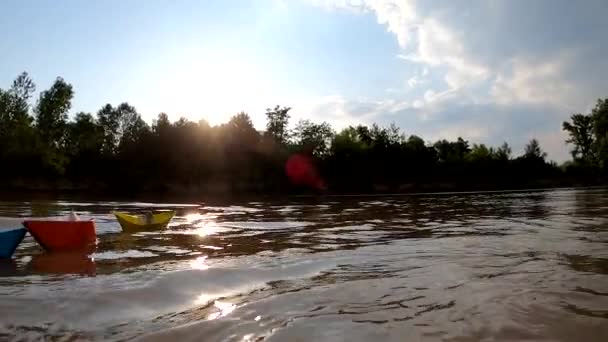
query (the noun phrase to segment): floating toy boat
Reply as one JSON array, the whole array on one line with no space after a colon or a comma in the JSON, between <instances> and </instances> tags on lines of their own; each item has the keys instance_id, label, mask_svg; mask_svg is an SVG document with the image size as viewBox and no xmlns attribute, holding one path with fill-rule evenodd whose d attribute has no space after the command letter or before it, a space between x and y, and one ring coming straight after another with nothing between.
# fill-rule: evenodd
<instances>
[{"instance_id":1,"label":"floating toy boat","mask_svg":"<svg viewBox=\"0 0 608 342\"><path fill-rule=\"evenodd\" d=\"M121 226L123 231L128 232L159 230L166 227L175 214L175 211L165 211L160 213L145 215L133 215L117 212L113 212Z\"/></svg>"},{"instance_id":2,"label":"floating toy boat","mask_svg":"<svg viewBox=\"0 0 608 342\"><path fill-rule=\"evenodd\" d=\"M27 230L23 228L14 229L1 231L0 232L0 259L6 259L11 258L16 249L19 244L23 239L27 231Z\"/></svg>"},{"instance_id":3,"label":"floating toy boat","mask_svg":"<svg viewBox=\"0 0 608 342\"><path fill-rule=\"evenodd\" d=\"M47 251L61 251L84 250L95 245L96 239L95 222L92 220L84 220L80 221L76 220L65 221L49 220L27 220L22 223L38 243Z\"/></svg>"}]
</instances>

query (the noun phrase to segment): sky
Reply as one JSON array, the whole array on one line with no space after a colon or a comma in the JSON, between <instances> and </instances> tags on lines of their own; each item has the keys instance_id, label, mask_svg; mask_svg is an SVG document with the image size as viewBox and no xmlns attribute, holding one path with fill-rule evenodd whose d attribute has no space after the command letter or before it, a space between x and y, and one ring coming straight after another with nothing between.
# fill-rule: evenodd
<instances>
[{"instance_id":1,"label":"sky","mask_svg":"<svg viewBox=\"0 0 608 342\"><path fill-rule=\"evenodd\" d=\"M196 121L203 119L218 125L240 111L248 112L257 128L264 129L265 109L277 105L292 107L292 122L302 119L328 122L337 130L353 124L397 124L406 135L415 134L428 140L463 138L496 146L507 140L517 156L529 139L536 137L552 159L560 162L570 158L561 124L573 113L588 113L599 98L608 97L607 0L419 0L115 0L93 1L69 0L4 0L0 4L0 88L7 88L18 74L26 70L35 81L39 90L47 89L59 75L74 86L75 92L71 113L82 111L95 113L106 103L130 102L149 124L163 111L173 120L183 117Z\"/></svg>"}]
</instances>

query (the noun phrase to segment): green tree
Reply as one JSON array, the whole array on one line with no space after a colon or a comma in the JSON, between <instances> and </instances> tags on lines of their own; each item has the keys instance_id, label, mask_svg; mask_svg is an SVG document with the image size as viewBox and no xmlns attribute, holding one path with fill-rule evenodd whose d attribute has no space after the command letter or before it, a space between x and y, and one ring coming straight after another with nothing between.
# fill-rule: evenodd
<instances>
[{"instance_id":1,"label":"green tree","mask_svg":"<svg viewBox=\"0 0 608 342\"><path fill-rule=\"evenodd\" d=\"M274 109L266 109L267 125L265 134L270 137L276 142L282 145L286 143L289 137L288 133L288 124L290 116L289 113L291 107L281 107L277 105Z\"/></svg>"},{"instance_id":2,"label":"green tree","mask_svg":"<svg viewBox=\"0 0 608 342\"><path fill-rule=\"evenodd\" d=\"M356 151L362 150L366 146L359 140L359 135L355 127L349 126L341 131L333 137L332 141L330 145L331 150L331 154L334 155L346 153L350 154Z\"/></svg>"},{"instance_id":3,"label":"green tree","mask_svg":"<svg viewBox=\"0 0 608 342\"><path fill-rule=\"evenodd\" d=\"M571 152L573 159L577 160L582 160L586 162L591 162L593 159L593 152L594 138L593 131L594 127L593 118L591 115L578 114L571 115L571 122L565 121L562 125L563 130L567 132L570 137L565 142L575 145Z\"/></svg>"},{"instance_id":4,"label":"green tree","mask_svg":"<svg viewBox=\"0 0 608 342\"><path fill-rule=\"evenodd\" d=\"M120 122L117 138L119 142L119 150L124 150L128 148L130 144L135 144L140 142L147 138L149 133L151 132L150 128L146 122L141 117L134 108L126 103L122 103L116 110L119 112Z\"/></svg>"},{"instance_id":5,"label":"green tree","mask_svg":"<svg viewBox=\"0 0 608 342\"><path fill-rule=\"evenodd\" d=\"M237 144L253 149L259 140L259 134L255 128L249 115L245 112L241 112L231 117L231 118L226 125L225 129L227 134L229 135L228 139L233 144Z\"/></svg>"},{"instance_id":6,"label":"green tree","mask_svg":"<svg viewBox=\"0 0 608 342\"><path fill-rule=\"evenodd\" d=\"M608 168L608 98L603 100L599 99L594 109L592 110L591 115L593 119L594 127L593 131L595 140L595 152L599 162L600 167L604 168Z\"/></svg>"},{"instance_id":7,"label":"green tree","mask_svg":"<svg viewBox=\"0 0 608 342\"><path fill-rule=\"evenodd\" d=\"M470 152L469 143L465 140L460 137L459 136L456 142L450 142L444 139L436 142L433 146L437 152L437 156L441 162L455 162L464 160L465 156Z\"/></svg>"},{"instance_id":8,"label":"green tree","mask_svg":"<svg viewBox=\"0 0 608 342\"><path fill-rule=\"evenodd\" d=\"M532 138L529 142L525 147L524 149L524 153L523 158L533 160L540 160L544 161L547 155L541 148L539 143L537 139Z\"/></svg>"},{"instance_id":9,"label":"green tree","mask_svg":"<svg viewBox=\"0 0 608 342\"><path fill-rule=\"evenodd\" d=\"M60 77L58 77L50 88L41 93L35 110L36 120L36 125L41 138L44 144L58 148L61 144L65 136L68 116L68 112L71 107L71 103L74 93L72 86Z\"/></svg>"},{"instance_id":10,"label":"green tree","mask_svg":"<svg viewBox=\"0 0 608 342\"><path fill-rule=\"evenodd\" d=\"M103 129L96 121L94 117L89 113L79 112L74 116L74 121L69 123L68 128L68 134L67 145L71 155L75 156L84 153L94 155L100 155L103 144Z\"/></svg>"},{"instance_id":11,"label":"green tree","mask_svg":"<svg viewBox=\"0 0 608 342\"><path fill-rule=\"evenodd\" d=\"M372 135L369 128L367 126L363 125L359 125L354 129L356 129L359 139L362 142L368 146L371 146L373 139L372 140Z\"/></svg>"},{"instance_id":12,"label":"green tree","mask_svg":"<svg viewBox=\"0 0 608 342\"><path fill-rule=\"evenodd\" d=\"M482 162L492 160L494 156L495 152L492 147L488 148L485 144L473 144L471 149L466 156L469 161L474 162Z\"/></svg>"},{"instance_id":13,"label":"green tree","mask_svg":"<svg viewBox=\"0 0 608 342\"><path fill-rule=\"evenodd\" d=\"M25 124L29 125L32 123L32 119L29 113L29 101L35 90L35 85L33 81L25 71L13 81L11 88L7 91L0 90L0 123L11 125L18 125Z\"/></svg>"},{"instance_id":14,"label":"green tree","mask_svg":"<svg viewBox=\"0 0 608 342\"><path fill-rule=\"evenodd\" d=\"M127 103L122 103L118 106L114 107L108 103L100 109L97 114L98 122L102 128L104 136L104 144L102 150L107 155L112 155L118 152L119 149L125 149L127 144L133 143L140 139L140 134L146 134L150 132L149 127L137 112L135 108Z\"/></svg>"},{"instance_id":15,"label":"green tree","mask_svg":"<svg viewBox=\"0 0 608 342\"><path fill-rule=\"evenodd\" d=\"M24 72L15 79L10 89L6 91L0 89L0 142L4 145L13 143L19 132L25 128L30 128L33 120L29 113L29 100L35 90L35 86L33 82L29 77L27 73Z\"/></svg>"},{"instance_id":16,"label":"green tree","mask_svg":"<svg viewBox=\"0 0 608 342\"><path fill-rule=\"evenodd\" d=\"M35 109L36 128L41 142L39 149L41 156L42 167L49 172L59 175L65 171L65 167L68 162L64 149L67 127L68 112L71 107L71 103L74 93L72 86L60 77L58 77L50 88L41 93Z\"/></svg>"},{"instance_id":17,"label":"green tree","mask_svg":"<svg viewBox=\"0 0 608 342\"><path fill-rule=\"evenodd\" d=\"M88 113L81 112L76 114L73 121L68 124L66 144L66 151L70 160L67 170L69 176L75 179L89 179L95 176L99 170L98 167L103 145L103 130L92 115Z\"/></svg>"},{"instance_id":18,"label":"green tree","mask_svg":"<svg viewBox=\"0 0 608 342\"><path fill-rule=\"evenodd\" d=\"M507 161L511 159L512 150L508 143L504 142L496 151L495 154L495 158L502 161Z\"/></svg>"},{"instance_id":19,"label":"green tree","mask_svg":"<svg viewBox=\"0 0 608 342\"><path fill-rule=\"evenodd\" d=\"M243 112L240 112L230 118L228 122L220 127L220 134L222 150L220 151L221 157L216 159L215 166L224 170L224 176L229 176L232 180L232 187L241 188L251 186L260 173L259 167L256 163L257 153L256 155L257 147L260 142L260 135L254 127L249 115Z\"/></svg>"},{"instance_id":20,"label":"green tree","mask_svg":"<svg viewBox=\"0 0 608 342\"><path fill-rule=\"evenodd\" d=\"M1 168L0 174L9 175L20 175L22 176L31 172L29 164L36 158L37 153L36 140L37 136L32 125L33 119L29 114L29 100L35 90L35 86L28 74L24 72L15 79L10 89L6 90L0 89L0 161L5 165L11 165L11 168Z\"/></svg>"},{"instance_id":21,"label":"green tree","mask_svg":"<svg viewBox=\"0 0 608 342\"><path fill-rule=\"evenodd\" d=\"M295 144L299 146L310 150L314 155L319 157L324 156L329 152L329 147L334 136L334 131L328 123L324 122L318 124L314 123L309 120L300 120L296 126L293 135Z\"/></svg>"},{"instance_id":22,"label":"green tree","mask_svg":"<svg viewBox=\"0 0 608 342\"><path fill-rule=\"evenodd\" d=\"M154 122L153 125L152 130L155 134L160 135L164 132L170 130L171 126L171 122L170 122L167 114L163 112L159 114L157 118Z\"/></svg>"},{"instance_id":23,"label":"green tree","mask_svg":"<svg viewBox=\"0 0 608 342\"><path fill-rule=\"evenodd\" d=\"M99 123L102 128L104 136L103 153L107 155L113 155L116 149L118 141L117 138L119 126L120 125L119 118L119 114L111 104L107 104L98 111L97 115L97 119Z\"/></svg>"}]
</instances>

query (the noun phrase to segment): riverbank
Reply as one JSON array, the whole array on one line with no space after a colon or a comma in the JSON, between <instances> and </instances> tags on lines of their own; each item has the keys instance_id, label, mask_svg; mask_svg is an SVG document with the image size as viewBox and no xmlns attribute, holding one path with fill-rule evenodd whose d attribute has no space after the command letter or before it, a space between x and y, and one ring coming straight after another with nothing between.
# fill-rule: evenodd
<instances>
[{"instance_id":1,"label":"riverbank","mask_svg":"<svg viewBox=\"0 0 608 342\"><path fill-rule=\"evenodd\" d=\"M137 188L115 187L102 183L78 183L63 181L53 183L37 181L23 182L16 182L0 185L0 199L52 199L71 198L105 200L140 200L163 201L169 198L185 201L216 200L220 201L243 200L266 198L277 199L299 197L344 197L355 196L359 197L372 196L430 194L476 192L507 191L537 190L544 189L602 187L608 185L608 183L599 179L586 180L562 179L531 180L526 182L480 183L449 182L433 183L410 183L395 185L375 184L364 189L338 189L329 184L328 188L323 191L303 188L297 188L287 185L280 187L265 187L261 185L242 183L233 183L218 181L199 184L159 184Z\"/></svg>"}]
</instances>

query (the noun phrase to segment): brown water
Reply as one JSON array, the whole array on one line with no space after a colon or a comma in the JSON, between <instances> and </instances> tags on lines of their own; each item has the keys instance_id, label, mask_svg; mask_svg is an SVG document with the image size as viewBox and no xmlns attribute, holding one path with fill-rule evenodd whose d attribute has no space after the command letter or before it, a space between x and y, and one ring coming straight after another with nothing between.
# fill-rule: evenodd
<instances>
[{"instance_id":1,"label":"brown water","mask_svg":"<svg viewBox=\"0 0 608 342\"><path fill-rule=\"evenodd\" d=\"M207 204L186 205L108 202L0 202L0 225L9 225L19 217L65 215L72 208L81 215L97 219L98 249L93 255L46 254L27 236L12 261L0 264L0 340L141 340L148 341L372 341L608 341L608 190L561 190L523 193L494 193L362 198L327 198L286 203L254 202L220 206ZM123 234L110 212L116 210L136 211L150 206L178 209L178 214L166 232Z\"/></svg>"}]
</instances>

